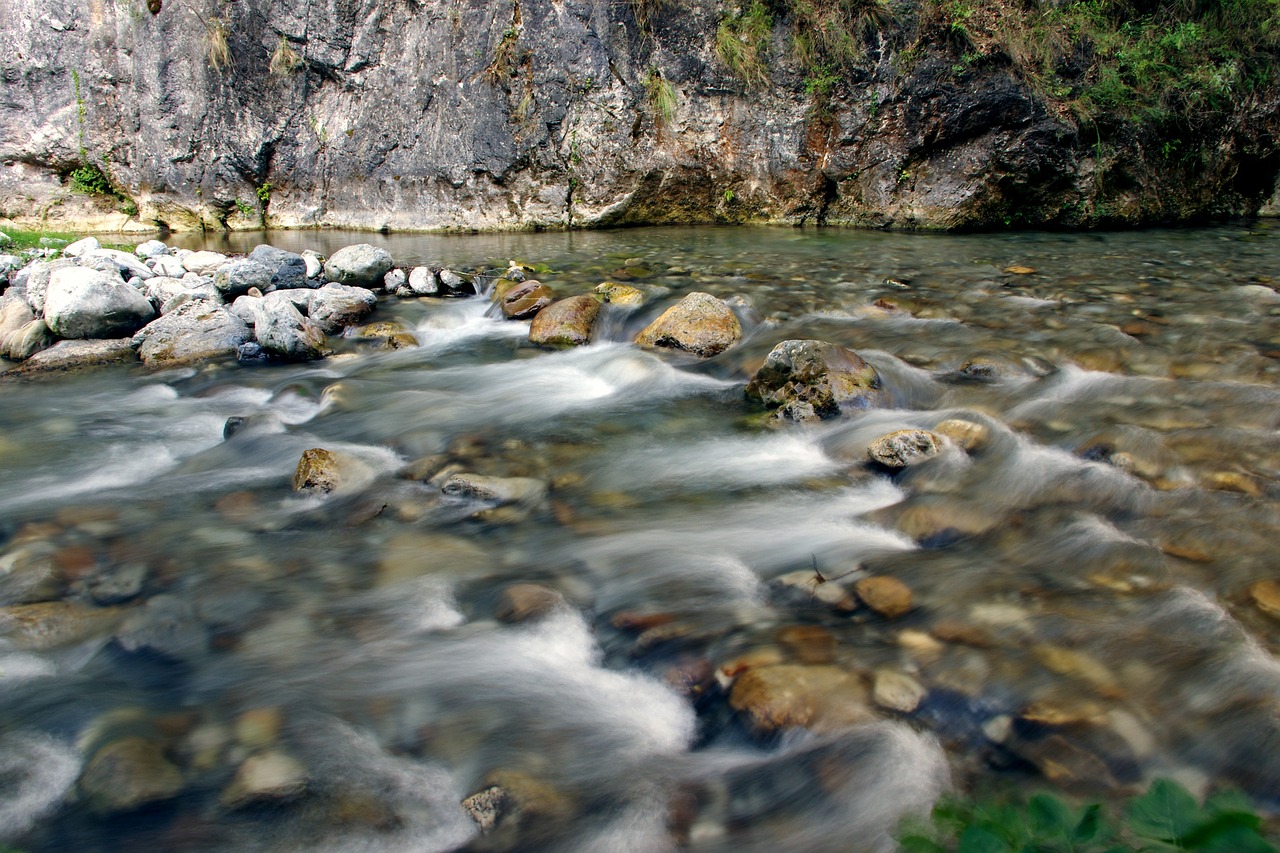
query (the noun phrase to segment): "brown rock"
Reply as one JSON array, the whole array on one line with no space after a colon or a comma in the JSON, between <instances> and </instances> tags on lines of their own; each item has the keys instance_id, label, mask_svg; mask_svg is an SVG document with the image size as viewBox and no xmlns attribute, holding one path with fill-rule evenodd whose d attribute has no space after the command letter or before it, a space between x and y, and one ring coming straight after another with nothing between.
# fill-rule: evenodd
<instances>
[{"instance_id":1,"label":"brown rock","mask_svg":"<svg viewBox=\"0 0 1280 853\"><path fill-rule=\"evenodd\" d=\"M106 633L115 627L122 615L120 608L92 608L66 602L57 601L17 605L0 608L0 634L9 637L17 648L40 651L77 643Z\"/></svg>"},{"instance_id":2,"label":"brown rock","mask_svg":"<svg viewBox=\"0 0 1280 853\"><path fill-rule=\"evenodd\" d=\"M858 597L872 610L887 618L895 618L908 612L912 606L912 593L908 586L896 578L885 576L873 576L859 580L855 585L854 590Z\"/></svg>"},{"instance_id":3,"label":"brown rock","mask_svg":"<svg viewBox=\"0 0 1280 853\"><path fill-rule=\"evenodd\" d=\"M725 302L706 293L694 291L688 294L680 302L668 309L640 333L635 344L648 349L676 349L704 358L715 356L737 343L742 334L741 326L733 312Z\"/></svg>"},{"instance_id":4,"label":"brown rock","mask_svg":"<svg viewBox=\"0 0 1280 853\"><path fill-rule=\"evenodd\" d=\"M302 453L292 481L294 491L324 494L339 488L357 486L371 478L373 472L360 460L322 448L311 448Z\"/></svg>"},{"instance_id":5,"label":"brown rock","mask_svg":"<svg viewBox=\"0 0 1280 853\"><path fill-rule=\"evenodd\" d=\"M1027 275L1036 273L1036 269L1022 265L1012 265L1003 269L1005 273L1017 275Z\"/></svg>"},{"instance_id":6,"label":"brown rock","mask_svg":"<svg viewBox=\"0 0 1280 853\"><path fill-rule=\"evenodd\" d=\"M103 814L112 814L130 811L149 804L170 799L182 791L184 782L181 771L166 758L159 742L139 736L128 736L101 747L86 766L78 782L80 791L93 811Z\"/></svg>"},{"instance_id":7,"label":"brown rock","mask_svg":"<svg viewBox=\"0 0 1280 853\"><path fill-rule=\"evenodd\" d=\"M624 284L612 282L603 282L595 287L595 293L600 294L607 303L627 307L637 307L644 303L644 294L641 290Z\"/></svg>"},{"instance_id":8,"label":"brown rock","mask_svg":"<svg viewBox=\"0 0 1280 853\"><path fill-rule=\"evenodd\" d=\"M906 714L914 713L927 693L926 689L915 679L904 673L889 669L878 669L874 676L872 694L875 704L886 709Z\"/></svg>"},{"instance_id":9,"label":"brown rock","mask_svg":"<svg viewBox=\"0 0 1280 853\"><path fill-rule=\"evenodd\" d=\"M522 583L506 586L500 595L494 614L500 621L508 623L518 623L541 617L565 605L565 599L558 591L539 584Z\"/></svg>"},{"instance_id":10,"label":"brown rock","mask_svg":"<svg viewBox=\"0 0 1280 853\"><path fill-rule=\"evenodd\" d=\"M552 347L564 347L583 346L590 342L593 327L600 310L600 301L592 295L579 295L556 301L547 306L537 313L531 324L529 340L536 345Z\"/></svg>"},{"instance_id":11,"label":"brown rock","mask_svg":"<svg viewBox=\"0 0 1280 853\"><path fill-rule=\"evenodd\" d=\"M544 308L551 304L554 298L554 291L549 287L535 280L528 280L509 289L501 299L499 304L506 319L521 320L530 319Z\"/></svg>"},{"instance_id":12,"label":"brown rock","mask_svg":"<svg viewBox=\"0 0 1280 853\"><path fill-rule=\"evenodd\" d=\"M797 662L805 664L828 664L834 661L837 642L836 637L827 629L814 625L792 625L780 629L776 635L778 642Z\"/></svg>"},{"instance_id":13,"label":"brown rock","mask_svg":"<svg viewBox=\"0 0 1280 853\"><path fill-rule=\"evenodd\" d=\"M776 345L744 389L748 398L777 411L776 417L783 420L804 421L831 417L876 404L879 400L880 379L875 369L854 352L838 345L816 340L787 340Z\"/></svg>"},{"instance_id":14,"label":"brown rock","mask_svg":"<svg viewBox=\"0 0 1280 853\"><path fill-rule=\"evenodd\" d=\"M1253 584L1249 589L1249 595L1257 607L1265 613L1280 620L1280 580L1274 579L1267 579Z\"/></svg>"},{"instance_id":15,"label":"brown rock","mask_svg":"<svg viewBox=\"0 0 1280 853\"><path fill-rule=\"evenodd\" d=\"M896 430L880 437L872 442L867 451L868 457L874 462L891 469L900 469L922 461L936 455L939 451L936 437L931 432L915 429Z\"/></svg>"},{"instance_id":16,"label":"brown rock","mask_svg":"<svg viewBox=\"0 0 1280 853\"><path fill-rule=\"evenodd\" d=\"M875 720L875 715L869 707L867 689L858 676L833 666L784 665L751 668L736 679L730 697L730 705L745 716L753 729L759 733L766 734L790 727L804 727L819 733L830 733Z\"/></svg>"},{"instance_id":17,"label":"brown rock","mask_svg":"<svg viewBox=\"0 0 1280 853\"><path fill-rule=\"evenodd\" d=\"M989 438L989 430L985 425L962 419L947 419L936 425L933 429L934 433L949 438L967 452L973 452L985 446Z\"/></svg>"}]
</instances>

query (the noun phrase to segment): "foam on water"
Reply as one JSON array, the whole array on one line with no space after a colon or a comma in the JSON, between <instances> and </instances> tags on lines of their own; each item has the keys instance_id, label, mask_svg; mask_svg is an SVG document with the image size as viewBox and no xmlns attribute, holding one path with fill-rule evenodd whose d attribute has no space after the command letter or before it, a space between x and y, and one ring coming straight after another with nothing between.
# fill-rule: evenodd
<instances>
[{"instance_id":1,"label":"foam on water","mask_svg":"<svg viewBox=\"0 0 1280 853\"><path fill-rule=\"evenodd\" d=\"M519 338L528 336L527 324L487 315L492 304L487 298L471 298L448 301L420 321L413 331L419 342L419 351L424 355L435 355L450 351L478 339L489 338Z\"/></svg>"},{"instance_id":2,"label":"foam on water","mask_svg":"<svg viewBox=\"0 0 1280 853\"><path fill-rule=\"evenodd\" d=\"M0 839L12 839L22 834L59 806L80 773L80 757L73 747L42 734L13 732L0 739L0 778L5 779L5 796L0 799Z\"/></svg>"}]
</instances>

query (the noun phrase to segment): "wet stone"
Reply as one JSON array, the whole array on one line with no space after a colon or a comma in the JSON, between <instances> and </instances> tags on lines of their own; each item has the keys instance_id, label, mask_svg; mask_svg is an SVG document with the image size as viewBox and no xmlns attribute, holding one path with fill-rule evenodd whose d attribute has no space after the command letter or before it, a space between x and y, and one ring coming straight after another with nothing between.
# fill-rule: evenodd
<instances>
[{"instance_id":1,"label":"wet stone","mask_svg":"<svg viewBox=\"0 0 1280 853\"><path fill-rule=\"evenodd\" d=\"M985 425L962 419L947 419L934 426L932 430L935 434L949 438L967 452L971 453L981 449L988 443L990 431Z\"/></svg>"},{"instance_id":2,"label":"wet stone","mask_svg":"<svg viewBox=\"0 0 1280 853\"><path fill-rule=\"evenodd\" d=\"M750 668L734 681L730 697L731 708L742 713L756 733L767 734L794 727L806 728L819 733L829 733L874 720L866 687L858 676L833 666L782 665Z\"/></svg>"},{"instance_id":3,"label":"wet stone","mask_svg":"<svg viewBox=\"0 0 1280 853\"><path fill-rule=\"evenodd\" d=\"M281 750L272 750L251 756L242 763L230 785L222 791L219 800L226 808L237 808L256 802L288 800L305 792L308 782L306 770L297 760Z\"/></svg>"},{"instance_id":4,"label":"wet stone","mask_svg":"<svg viewBox=\"0 0 1280 853\"><path fill-rule=\"evenodd\" d=\"M1259 610L1276 619L1280 619L1280 579L1267 579L1255 583L1249 587L1249 596Z\"/></svg>"},{"instance_id":5,"label":"wet stone","mask_svg":"<svg viewBox=\"0 0 1280 853\"><path fill-rule=\"evenodd\" d=\"M539 311L532 321L529 338L531 342L539 346L556 347L583 346L590 343L592 331L601 306L601 302L592 295L580 295L556 301Z\"/></svg>"},{"instance_id":6,"label":"wet stone","mask_svg":"<svg viewBox=\"0 0 1280 853\"><path fill-rule=\"evenodd\" d=\"M606 303L626 307L638 307L644 303L645 297L643 291L630 286L614 282L604 282L596 286L594 292L602 296Z\"/></svg>"},{"instance_id":7,"label":"wet stone","mask_svg":"<svg viewBox=\"0 0 1280 853\"><path fill-rule=\"evenodd\" d=\"M789 340L776 345L745 388L747 398L776 411L776 417L783 420L802 421L833 417L876 404L879 400L880 379L874 368L852 351L834 344L813 340Z\"/></svg>"},{"instance_id":8,"label":"wet stone","mask_svg":"<svg viewBox=\"0 0 1280 853\"><path fill-rule=\"evenodd\" d=\"M837 641L836 636L826 629L815 625L792 625L780 629L776 635L777 642L796 662L804 664L829 664L835 660Z\"/></svg>"},{"instance_id":9,"label":"wet stone","mask_svg":"<svg viewBox=\"0 0 1280 853\"><path fill-rule=\"evenodd\" d=\"M695 291L664 312L637 336L635 344L648 349L674 349L704 358L710 358L723 352L738 342L742 335L741 325L728 305L722 300L703 292Z\"/></svg>"},{"instance_id":10,"label":"wet stone","mask_svg":"<svg viewBox=\"0 0 1280 853\"><path fill-rule=\"evenodd\" d=\"M854 586L854 590L857 595L870 609L887 618L895 618L908 612L912 606L912 596L910 588L898 579L886 576L873 576L860 579Z\"/></svg>"},{"instance_id":11,"label":"wet stone","mask_svg":"<svg viewBox=\"0 0 1280 853\"><path fill-rule=\"evenodd\" d=\"M516 320L530 319L552 303L555 297L554 291L550 287L535 280L530 280L513 286L501 297L499 303L503 314L507 319Z\"/></svg>"},{"instance_id":12,"label":"wet stone","mask_svg":"<svg viewBox=\"0 0 1280 853\"><path fill-rule=\"evenodd\" d=\"M938 454L939 449L937 439L931 432L915 429L904 429L887 434L873 441L868 447L867 454L870 460L886 468L897 470L922 461Z\"/></svg>"},{"instance_id":13,"label":"wet stone","mask_svg":"<svg viewBox=\"0 0 1280 853\"><path fill-rule=\"evenodd\" d=\"M525 622L542 617L566 605L563 595L555 590L539 584L521 583L507 586L502 590L495 608L495 616L500 621L513 624Z\"/></svg>"},{"instance_id":14,"label":"wet stone","mask_svg":"<svg viewBox=\"0 0 1280 853\"><path fill-rule=\"evenodd\" d=\"M103 814L113 814L131 811L150 804L174 798L183 790L185 784L181 771L165 756L161 742L131 735L101 747L88 762L78 782L80 793L94 811Z\"/></svg>"},{"instance_id":15,"label":"wet stone","mask_svg":"<svg viewBox=\"0 0 1280 853\"><path fill-rule=\"evenodd\" d=\"M904 673L889 669L880 669L875 672L873 680L872 696L876 705L885 709L905 714L913 713L919 706L928 691L916 679Z\"/></svg>"}]
</instances>

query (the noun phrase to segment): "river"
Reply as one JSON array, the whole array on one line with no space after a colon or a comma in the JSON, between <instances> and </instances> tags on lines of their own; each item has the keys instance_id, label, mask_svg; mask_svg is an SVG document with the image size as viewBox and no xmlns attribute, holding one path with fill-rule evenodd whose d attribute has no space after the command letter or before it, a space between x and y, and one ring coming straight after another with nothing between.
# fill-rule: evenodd
<instances>
[{"instance_id":1,"label":"river","mask_svg":"<svg viewBox=\"0 0 1280 853\"><path fill-rule=\"evenodd\" d=\"M419 345L396 349L348 336L329 359L305 364L215 364L156 372L125 365L0 383L0 603L71 601L75 619L36 631L7 615L0 656L0 839L21 851L258 850L838 851L891 849L896 823L952 787L1045 788L1088 799L1125 795L1164 775L1200 793L1226 784L1245 790L1263 813L1280 807L1280 583L1280 518L1280 227L1265 223L1182 230L939 236L810 229L673 228L577 233L435 236L303 232L172 238L172 245L245 252L259 242L326 253L359 241L387 247L399 264L497 271L520 259L563 296L618 280L646 294L633 311L610 306L591 346L553 353L528 344L528 324L495 318L486 297L400 300L384 295L372 320L400 321ZM768 426L743 397L745 383L775 343L798 337L851 347L880 372L886 405L820 423ZM663 309L691 290L730 299L745 326L742 343L708 361L642 351L629 341ZM501 512L445 495L430 475L446 466L480 474L539 479L548 499ZM866 446L879 435L963 420L974 441L944 440L939 455L894 474L867 466ZM295 493L290 482L303 451L318 446L346 455L361 474L327 496ZM734 676L768 670L788 678L762 714L810 714L808 725L763 726L732 689ZM911 594L906 612L873 610L854 583L888 577ZM497 828L483 836L459 803L486 789L506 798Z\"/></svg>"}]
</instances>

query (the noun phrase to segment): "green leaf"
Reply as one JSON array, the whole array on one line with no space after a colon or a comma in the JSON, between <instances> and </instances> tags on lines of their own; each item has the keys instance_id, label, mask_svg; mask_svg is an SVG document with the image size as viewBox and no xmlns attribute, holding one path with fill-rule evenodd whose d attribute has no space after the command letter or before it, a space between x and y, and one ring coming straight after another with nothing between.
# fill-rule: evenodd
<instances>
[{"instance_id":1,"label":"green leaf","mask_svg":"<svg viewBox=\"0 0 1280 853\"><path fill-rule=\"evenodd\" d=\"M922 835L915 834L913 835L906 835L898 839L899 850L905 853L948 853L946 848L932 839Z\"/></svg>"},{"instance_id":2,"label":"green leaf","mask_svg":"<svg viewBox=\"0 0 1280 853\"><path fill-rule=\"evenodd\" d=\"M1072 830L1070 840L1075 843L1085 843L1101 837L1104 827L1102 810L1099 804L1091 804L1084 809L1080 819Z\"/></svg>"},{"instance_id":3,"label":"green leaf","mask_svg":"<svg viewBox=\"0 0 1280 853\"><path fill-rule=\"evenodd\" d=\"M969 827L961 834L957 848L956 853L1012 853L1012 849L1008 844L986 828L974 825Z\"/></svg>"},{"instance_id":4,"label":"green leaf","mask_svg":"<svg viewBox=\"0 0 1280 853\"><path fill-rule=\"evenodd\" d=\"M1185 788L1175 782L1165 779L1157 779L1151 786L1147 793L1131 801L1127 809L1129 828L1138 836L1143 839L1174 843L1202 821L1202 813L1194 798Z\"/></svg>"},{"instance_id":5,"label":"green leaf","mask_svg":"<svg viewBox=\"0 0 1280 853\"><path fill-rule=\"evenodd\" d=\"M1033 832L1038 836L1055 839L1066 839L1076 822L1073 810L1057 797L1046 793L1035 794L1028 802L1027 811Z\"/></svg>"}]
</instances>

